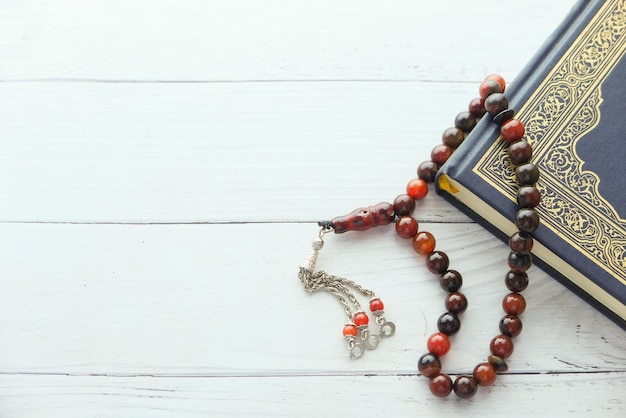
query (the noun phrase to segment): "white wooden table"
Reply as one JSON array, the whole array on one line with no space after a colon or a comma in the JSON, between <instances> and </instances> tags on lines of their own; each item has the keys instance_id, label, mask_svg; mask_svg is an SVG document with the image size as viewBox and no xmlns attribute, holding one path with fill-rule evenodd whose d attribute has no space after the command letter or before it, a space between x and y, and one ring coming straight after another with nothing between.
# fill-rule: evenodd
<instances>
[{"instance_id":1,"label":"white wooden table","mask_svg":"<svg viewBox=\"0 0 626 418\"><path fill-rule=\"evenodd\" d=\"M398 324L397 334L357 361L349 359L340 333L346 317L330 294L305 294L296 273L317 231L316 221L397 196L470 98L485 75L496 71L511 81L576 0L379 1L90 0L6 0L0 3L0 219L2 288L0 302L0 416L13 418L160 417L499 416L625 416L626 333L539 269L532 267L522 336L518 337L508 373L470 400L433 398L415 366L443 308L443 293L418 256L389 227L328 238L318 266L373 288L386 304L386 317ZM433 193L415 210L422 230L431 230L463 276L470 305L444 364L450 375L465 372L484 359L501 314L507 247Z\"/></svg>"}]
</instances>

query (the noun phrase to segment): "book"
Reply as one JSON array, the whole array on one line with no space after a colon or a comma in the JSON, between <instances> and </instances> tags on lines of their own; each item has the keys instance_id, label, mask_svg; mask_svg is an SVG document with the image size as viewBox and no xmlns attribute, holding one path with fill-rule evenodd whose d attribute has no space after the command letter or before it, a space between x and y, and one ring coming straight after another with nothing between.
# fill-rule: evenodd
<instances>
[{"instance_id":1,"label":"book","mask_svg":"<svg viewBox=\"0 0 626 418\"><path fill-rule=\"evenodd\" d=\"M537 209L542 224L534 233L533 262L573 290L626 330L626 194L624 188L626 173L626 105L626 0L579 0L564 20L506 90L511 109L517 109L516 117L527 127L524 137L533 147L532 161L540 170L541 176L537 185L543 199ZM504 240L517 230L513 221L517 209L516 198L517 188L505 141L499 139L499 128L487 114L475 127L452 157L441 167L435 180L437 192Z\"/></svg>"}]
</instances>

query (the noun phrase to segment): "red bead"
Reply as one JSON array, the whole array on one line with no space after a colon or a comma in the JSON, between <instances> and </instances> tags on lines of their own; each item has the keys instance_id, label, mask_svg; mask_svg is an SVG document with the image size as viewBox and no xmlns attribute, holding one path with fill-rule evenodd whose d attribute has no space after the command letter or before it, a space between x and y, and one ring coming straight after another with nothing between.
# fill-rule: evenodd
<instances>
[{"instance_id":1,"label":"red bead","mask_svg":"<svg viewBox=\"0 0 626 418\"><path fill-rule=\"evenodd\" d=\"M373 206L359 208L346 215L333 218L331 222L335 233L343 233L347 231L363 231L375 226L387 225L395 219L395 211L393 205L384 201Z\"/></svg>"},{"instance_id":2,"label":"red bead","mask_svg":"<svg viewBox=\"0 0 626 418\"><path fill-rule=\"evenodd\" d=\"M491 80L495 81L499 84L501 88L501 92L504 92L506 88L506 83L503 77L497 74L488 74L490 75L486 76L484 80Z\"/></svg>"},{"instance_id":3,"label":"red bead","mask_svg":"<svg viewBox=\"0 0 626 418\"><path fill-rule=\"evenodd\" d=\"M414 251L421 255L427 255L434 251L436 243L434 236L431 233L424 231L416 233L412 240L412 247Z\"/></svg>"},{"instance_id":4,"label":"red bead","mask_svg":"<svg viewBox=\"0 0 626 418\"><path fill-rule=\"evenodd\" d=\"M503 298L502 305L503 309L507 314L514 315L520 315L524 312L526 307L526 303L525 299L521 294L517 293L510 293Z\"/></svg>"},{"instance_id":5,"label":"red bead","mask_svg":"<svg viewBox=\"0 0 626 418\"><path fill-rule=\"evenodd\" d=\"M440 373L432 377L428 385L432 394L438 397L446 397L451 393L453 384L451 379L447 374Z\"/></svg>"},{"instance_id":6,"label":"red bead","mask_svg":"<svg viewBox=\"0 0 626 418\"><path fill-rule=\"evenodd\" d=\"M494 383L496 379L497 375L496 371L493 365L488 362L478 364L473 371L473 375L477 383L482 386L488 386Z\"/></svg>"},{"instance_id":7,"label":"red bead","mask_svg":"<svg viewBox=\"0 0 626 418\"><path fill-rule=\"evenodd\" d=\"M505 276L505 284L507 288L513 292L521 292L526 289L529 283L528 277L526 273L522 272L518 272L511 270Z\"/></svg>"},{"instance_id":8,"label":"red bead","mask_svg":"<svg viewBox=\"0 0 626 418\"><path fill-rule=\"evenodd\" d=\"M449 158L452 154L452 148L444 144L441 144L434 147L431 152L431 160L440 166L444 164Z\"/></svg>"},{"instance_id":9,"label":"red bead","mask_svg":"<svg viewBox=\"0 0 626 418\"><path fill-rule=\"evenodd\" d=\"M347 336L351 336L356 337L357 335L357 329L356 325L352 324L346 324L343 329L343 335L347 337Z\"/></svg>"},{"instance_id":10,"label":"red bead","mask_svg":"<svg viewBox=\"0 0 626 418\"><path fill-rule=\"evenodd\" d=\"M428 185L426 181L420 178L415 178L410 181L407 185L406 190L408 195L412 198L416 200L421 200L427 195L428 191Z\"/></svg>"},{"instance_id":11,"label":"red bead","mask_svg":"<svg viewBox=\"0 0 626 418\"><path fill-rule=\"evenodd\" d=\"M498 335L491 340L490 346L490 350L493 355L503 358L503 359L509 357L513 353L514 349L513 343L510 337L503 335Z\"/></svg>"},{"instance_id":12,"label":"red bead","mask_svg":"<svg viewBox=\"0 0 626 418\"><path fill-rule=\"evenodd\" d=\"M370 300L370 311L374 313L385 310L384 309L384 305L382 301L378 298L373 298L375 299Z\"/></svg>"},{"instance_id":13,"label":"red bead","mask_svg":"<svg viewBox=\"0 0 626 418\"><path fill-rule=\"evenodd\" d=\"M501 126L500 132L504 140L508 142L513 142L522 139L525 132L525 128L523 124L519 120L515 119L510 119Z\"/></svg>"},{"instance_id":14,"label":"red bead","mask_svg":"<svg viewBox=\"0 0 626 418\"><path fill-rule=\"evenodd\" d=\"M369 321L369 318L367 314L363 312L358 312L354 314L353 321L357 326L364 326L368 325Z\"/></svg>"},{"instance_id":15,"label":"red bead","mask_svg":"<svg viewBox=\"0 0 626 418\"><path fill-rule=\"evenodd\" d=\"M408 239L413 238L417 234L418 230L418 225L417 221L413 218L409 216L404 216L397 221L395 225L395 229L398 235L402 238Z\"/></svg>"},{"instance_id":16,"label":"red bead","mask_svg":"<svg viewBox=\"0 0 626 418\"><path fill-rule=\"evenodd\" d=\"M427 342L427 347L428 351L438 356L439 357L443 356L449 352L451 345L449 338L447 335L441 332L439 332L430 336Z\"/></svg>"}]
</instances>

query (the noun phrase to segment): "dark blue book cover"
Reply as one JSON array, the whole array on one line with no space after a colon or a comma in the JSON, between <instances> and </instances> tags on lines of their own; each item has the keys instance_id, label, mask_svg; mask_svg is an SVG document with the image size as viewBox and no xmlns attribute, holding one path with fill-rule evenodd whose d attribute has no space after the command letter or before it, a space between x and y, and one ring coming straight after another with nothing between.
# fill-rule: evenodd
<instances>
[{"instance_id":1,"label":"dark blue book cover","mask_svg":"<svg viewBox=\"0 0 626 418\"><path fill-rule=\"evenodd\" d=\"M626 186L626 4L624 0L593 1L581 0L506 90L511 108L517 110L516 116L526 127L525 139L533 146L532 162L542 171L538 185L543 201L538 209L542 223L535 233L534 261L626 329ZM498 140L500 128L486 117L481 120L459 148L439 171L436 181L437 192L505 240L517 230L512 221L517 210L514 168L511 164L504 141Z\"/></svg>"}]
</instances>

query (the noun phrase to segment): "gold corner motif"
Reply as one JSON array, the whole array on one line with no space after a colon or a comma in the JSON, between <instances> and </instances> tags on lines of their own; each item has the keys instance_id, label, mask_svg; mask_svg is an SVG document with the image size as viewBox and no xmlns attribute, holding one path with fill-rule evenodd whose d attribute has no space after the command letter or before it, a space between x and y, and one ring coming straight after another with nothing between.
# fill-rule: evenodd
<instances>
[{"instance_id":1,"label":"gold corner motif","mask_svg":"<svg viewBox=\"0 0 626 418\"><path fill-rule=\"evenodd\" d=\"M538 209L543 224L578 250L592 262L598 265L622 283L626 285L626 222L608 200L602 197L598 187L601 180L596 173L583 168L584 162L575 150L577 142L599 125L601 117L602 84L626 52L626 0L609 0L604 4L518 113L517 118L526 126L526 138L533 148L533 161L542 171L541 183L537 185L542 195L542 204ZM512 174L514 168L501 141L496 141L471 170L509 199L515 202L516 188Z\"/></svg>"}]
</instances>

